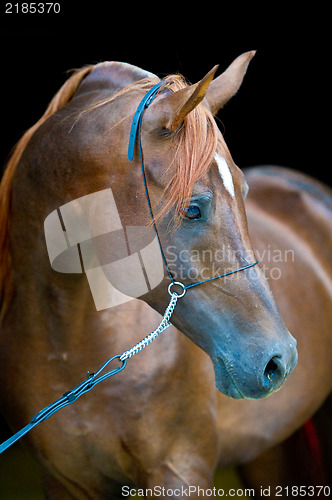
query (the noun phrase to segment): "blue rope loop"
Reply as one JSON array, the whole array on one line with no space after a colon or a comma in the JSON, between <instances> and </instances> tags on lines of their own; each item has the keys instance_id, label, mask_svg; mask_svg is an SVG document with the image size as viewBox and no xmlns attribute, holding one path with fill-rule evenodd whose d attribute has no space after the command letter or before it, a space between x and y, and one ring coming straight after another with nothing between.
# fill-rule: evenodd
<instances>
[{"instance_id":1,"label":"blue rope loop","mask_svg":"<svg viewBox=\"0 0 332 500\"><path fill-rule=\"evenodd\" d=\"M82 382L72 390L64 393L62 397L44 408L32 418L29 424L0 445L0 454L22 437L34 427L38 424L48 419L56 412L74 402L84 394L92 390L99 383L121 371L126 367L127 361L126 359L120 360L121 355L116 355L111 358L105 363L102 366L95 374L88 374L87 379ZM115 359L119 359L122 364L110 371L102 375L99 374L105 369L105 367Z\"/></svg>"}]
</instances>

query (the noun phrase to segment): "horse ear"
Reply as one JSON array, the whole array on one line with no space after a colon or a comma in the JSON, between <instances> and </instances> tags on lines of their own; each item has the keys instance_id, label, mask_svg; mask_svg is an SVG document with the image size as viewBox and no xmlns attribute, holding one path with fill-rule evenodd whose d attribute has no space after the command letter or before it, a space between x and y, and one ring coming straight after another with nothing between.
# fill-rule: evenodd
<instances>
[{"instance_id":1,"label":"horse ear","mask_svg":"<svg viewBox=\"0 0 332 500\"><path fill-rule=\"evenodd\" d=\"M216 71L219 66L215 66L202 80L195 84L167 95L158 102L154 110L154 114L160 124L162 121L167 130L176 131L179 127L188 113L189 113L203 100Z\"/></svg>"},{"instance_id":2,"label":"horse ear","mask_svg":"<svg viewBox=\"0 0 332 500\"><path fill-rule=\"evenodd\" d=\"M76 95L99 90L112 90L116 92L136 81L146 78L153 78L158 80L157 76L136 66L126 63L114 61L108 61L96 64L91 72L83 81L80 86Z\"/></svg>"},{"instance_id":3,"label":"horse ear","mask_svg":"<svg viewBox=\"0 0 332 500\"><path fill-rule=\"evenodd\" d=\"M223 73L212 82L208 90L205 98L209 105L211 112L215 114L227 103L230 98L234 96L240 87L250 61L255 55L256 51L251 51L244 53L235 59L232 64L228 67L224 73Z\"/></svg>"}]
</instances>

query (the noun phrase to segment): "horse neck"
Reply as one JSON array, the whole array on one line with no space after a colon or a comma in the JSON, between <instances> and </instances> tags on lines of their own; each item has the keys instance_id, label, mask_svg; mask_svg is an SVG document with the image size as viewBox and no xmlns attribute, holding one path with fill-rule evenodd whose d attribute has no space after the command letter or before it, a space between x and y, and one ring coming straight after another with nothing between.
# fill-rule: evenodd
<instances>
[{"instance_id":1,"label":"horse neck","mask_svg":"<svg viewBox=\"0 0 332 500\"><path fill-rule=\"evenodd\" d=\"M23 332L26 337L42 335L50 338L58 344L64 344L86 338L88 332L97 330L101 322L94 305L85 275L71 275L58 273L51 268L46 249L43 224L44 218L36 205L36 197L30 192L29 196L24 197L21 183L17 183L14 190L11 220L11 253L14 287L14 296L4 324L13 327L17 323L21 324L23 328L14 329L16 333Z\"/></svg>"},{"instance_id":2,"label":"horse neck","mask_svg":"<svg viewBox=\"0 0 332 500\"><path fill-rule=\"evenodd\" d=\"M73 109L68 105L58 116L52 116L38 129L28 144L17 167L14 179L11 214L11 253L14 278L15 299L12 305L13 319L17 321L16 314L22 311L26 331L33 333L38 329L47 333L48 337L57 338L62 342L67 342L69 338L84 339L87 331L101 330L106 315L107 317L107 336L116 342L117 328L112 328L112 321L117 315L116 311L111 310L104 314L97 313L85 274L75 275L58 273L52 269L46 250L44 230L44 222L47 216L62 205L90 193L101 191L111 185L121 217L122 225L143 225L150 221L140 169L130 166L130 175L119 160L118 144L123 135L123 130L127 131L127 123L118 125L112 133L92 134L94 115L88 113L70 129L73 119L66 121L67 116L73 117ZM102 107L103 114L98 115L101 124L105 120L109 128L109 112ZM112 150L112 166L109 165L109 154ZM132 200L135 206L128 208L128 200ZM137 195L139 189L143 196ZM104 155L98 154L104 150Z\"/></svg>"},{"instance_id":3,"label":"horse neck","mask_svg":"<svg viewBox=\"0 0 332 500\"><path fill-rule=\"evenodd\" d=\"M85 274L67 274L54 271L51 266L46 249L44 230L44 219L52 210L40 191L36 192L28 183L26 176L18 176L14 189L11 219L11 254L14 273L14 297L5 322L9 335L20 335L24 332L25 339L45 338L52 348L64 351L73 351L78 344L87 346L93 352L104 348L100 361L105 361L105 353L118 354L134 345L146 335L149 323L141 328L136 328L136 323L144 322L146 318L151 316L153 324L158 324L155 312L147 310L147 306L137 301L132 301L125 307L127 311L124 315L122 307L116 307L98 312L94 303L89 285Z\"/></svg>"},{"instance_id":4,"label":"horse neck","mask_svg":"<svg viewBox=\"0 0 332 500\"><path fill-rule=\"evenodd\" d=\"M30 258L23 267L19 265L15 273L14 286L14 298L11 309L16 320L22 323L25 337L42 335L49 338L58 345L64 345L73 341L77 342L84 339L88 331L95 331L98 327L99 320L93 305L90 292L84 278L69 279L69 283L64 281L62 276L52 276L52 270L46 274ZM39 268L39 272L31 272L31 269Z\"/></svg>"}]
</instances>

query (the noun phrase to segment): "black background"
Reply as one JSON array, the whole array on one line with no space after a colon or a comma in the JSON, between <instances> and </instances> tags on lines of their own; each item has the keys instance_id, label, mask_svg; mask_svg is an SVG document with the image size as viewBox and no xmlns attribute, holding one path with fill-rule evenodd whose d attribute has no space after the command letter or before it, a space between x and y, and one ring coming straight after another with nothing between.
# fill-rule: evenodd
<instances>
[{"instance_id":1,"label":"black background","mask_svg":"<svg viewBox=\"0 0 332 500\"><path fill-rule=\"evenodd\" d=\"M44 111L49 101L65 80L67 70L106 60L117 60L131 63L162 76L174 72L181 72L192 84L200 79L216 64L220 65L219 74L242 52L253 49L257 50L240 91L219 114L220 125L235 162L241 167L265 164L287 166L310 174L330 184L330 159L323 154L324 134L330 125L327 109L328 90L326 84L329 78L330 67L325 40L324 12L290 12L279 3L277 7L272 3L265 9L242 8L236 4L230 13L219 3L205 10L202 5L180 12L174 6L163 4L144 4L133 9L133 4L120 5L108 2L81 3L62 0L60 15L4 14L4 1L1 16L1 42L2 138L0 146L0 157L2 166L10 149L26 129L36 122Z\"/></svg>"},{"instance_id":2,"label":"black background","mask_svg":"<svg viewBox=\"0 0 332 500\"><path fill-rule=\"evenodd\" d=\"M329 81L331 76L329 25L330 12L321 10L310 2L305 10L296 8L294 3L271 2L232 2L231 9L225 2L193 3L121 3L107 0L97 1L60 0L61 11L60 15L5 14L6 1L0 0L0 92L1 120L0 165L4 165L11 149L24 131L39 119L51 98L65 81L67 70L106 60L117 60L131 63L162 76L174 72L180 72L192 83L200 79L217 63L222 71L242 52L254 49L258 51L250 66L242 87L218 117L222 121L221 129L235 161L241 167L266 164L287 166L314 176L331 186L331 163L328 149L330 138ZM12 479L5 498L38 498L39 485L34 483L32 468L24 458L19 462L18 445L1 457L0 472ZM9 432L0 420L0 439L8 438Z\"/></svg>"}]
</instances>

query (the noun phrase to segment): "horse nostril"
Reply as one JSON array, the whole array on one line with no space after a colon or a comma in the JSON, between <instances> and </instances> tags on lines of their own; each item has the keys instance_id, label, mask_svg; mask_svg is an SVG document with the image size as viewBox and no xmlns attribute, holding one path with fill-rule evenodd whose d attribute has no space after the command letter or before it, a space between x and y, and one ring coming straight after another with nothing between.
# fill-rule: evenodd
<instances>
[{"instance_id":1,"label":"horse nostril","mask_svg":"<svg viewBox=\"0 0 332 500\"><path fill-rule=\"evenodd\" d=\"M279 387L285 376L285 371L281 360L278 356L274 356L267 364L264 371L263 380L264 387L269 388L275 388Z\"/></svg>"},{"instance_id":2,"label":"horse nostril","mask_svg":"<svg viewBox=\"0 0 332 500\"><path fill-rule=\"evenodd\" d=\"M268 362L268 363L265 369L265 377L266 377L270 380L271 380L278 369L278 365L275 362L273 358Z\"/></svg>"}]
</instances>

